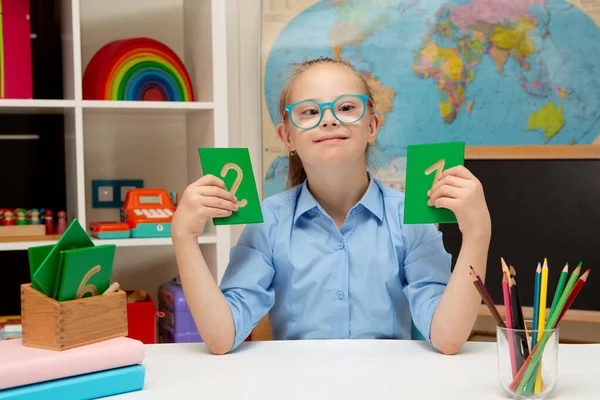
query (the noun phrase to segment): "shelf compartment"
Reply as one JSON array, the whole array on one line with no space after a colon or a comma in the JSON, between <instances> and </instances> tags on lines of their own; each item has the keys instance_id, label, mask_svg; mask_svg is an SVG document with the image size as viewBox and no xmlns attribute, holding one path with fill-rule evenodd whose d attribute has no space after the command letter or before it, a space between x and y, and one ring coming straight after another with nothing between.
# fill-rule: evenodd
<instances>
[{"instance_id":1,"label":"shelf compartment","mask_svg":"<svg viewBox=\"0 0 600 400\"><path fill-rule=\"evenodd\" d=\"M203 103L211 103L213 94L212 69L211 0L195 0L191 2L182 0L105 0L101 2L93 0L77 0L79 4L80 24L81 73L83 77L92 57L107 44L116 40L135 38L149 38L161 42L174 52L184 65L189 76L194 94L194 102ZM154 55L146 61L154 62Z\"/></svg>"},{"instance_id":2,"label":"shelf compartment","mask_svg":"<svg viewBox=\"0 0 600 400\"><path fill-rule=\"evenodd\" d=\"M0 115L0 145L3 150L3 155L0 159L0 177L7 190L1 192L0 207L13 210L20 208L27 210L37 209L40 213L39 217L43 226L42 213L44 208L52 210L55 224L57 223L57 215L59 211L66 211L68 221L76 216L76 210L69 206L68 168L63 160L68 159L67 127L74 125L74 114L71 109L62 114L33 114L21 113ZM34 239L21 236L3 236L0 241L5 242L16 240L20 242ZM53 238L42 235L36 239L44 240ZM8 246L0 246L1 249Z\"/></svg>"},{"instance_id":3,"label":"shelf compartment","mask_svg":"<svg viewBox=\"0 0 600 400\"><path fill-rule=\"evenodd\" d=\"M161 188L171 192L177 192L180 198L188 184L199 178L200 166L197 148L202 145L213 146L212 111L204 110L194 113L179 112L163 113L150 113L137 110L103 109L101 114L96 110L85 110L83 112L84 151L85 224L96 221L119 221L119 208L92 208L92 180L120 180L141 179L145 188Z\"/></svg>"}]
</instances>

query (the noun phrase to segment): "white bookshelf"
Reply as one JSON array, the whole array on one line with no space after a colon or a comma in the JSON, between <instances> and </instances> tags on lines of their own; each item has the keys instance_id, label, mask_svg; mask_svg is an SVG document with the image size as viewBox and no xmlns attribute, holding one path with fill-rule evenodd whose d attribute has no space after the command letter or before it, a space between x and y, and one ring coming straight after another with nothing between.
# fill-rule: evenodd
<instances>
[{"instance_id":1,"label":"white bookshelf","mask_svg":"<svg viewBox=\"0 0 600 400\"><path fill-rule=\"evenodd\" d=\"M85 229L91 221L119 220L118 209L92 208L91 183L93 179L144 179L144 187L156 187L178 192L180 197L187 185L201 176L198 147L229 147L227 66L226 3L222 0L61 0L61 15L64 100L0 100L0 114L60 114L64 115L67 198L67 213L69 222L76 218ZM92 56L105 44L113 40L130 37L150 37L166 44L181 58L189 73L194 90L195 102L136 102L82 100L82 76ZM171 238L150 238L145 239L93 240L97 243L113 243L117 245L117 264L136 263L136 268L141 268L146 263L156 269L156 260L169 261L169 267L159 280L176 274ZM231 227L209 225L199 241L215 279L220 280L227 264L231 240ZM0 243L0 251L22 250L54 241Z\"/></svg>"}]
</instances>

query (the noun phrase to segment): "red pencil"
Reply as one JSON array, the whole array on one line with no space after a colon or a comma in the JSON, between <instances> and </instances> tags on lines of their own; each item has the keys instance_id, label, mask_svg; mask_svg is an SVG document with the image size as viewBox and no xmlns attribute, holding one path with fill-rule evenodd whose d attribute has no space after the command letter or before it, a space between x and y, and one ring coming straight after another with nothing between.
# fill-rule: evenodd
<instances>
[{"instance_id":1,"label":"red pencil","mask_svg":"<svg viewBox=\"0 0 600 400\"><path fill-rule=\"evenodd\" d=\"M570 293L559 317L556 323L556 327L559 324L566 312L572 304L575 299L585 283L589 274L590 270L589 268L577 281Z\"/></svg>"},{"instance_id":2,"label":"red pencil","mask_svg":"<svg viewBox=\"0 0 600 400\"><path fill-rule=\"evenodd\" d=\"M503 273L502 283L503 289L504 302L506 317L506 325L509 330L512 329L512 317L510 301L510 290L508 285L507 274ZM517 372L517 366L515 352L515 345L514 341L515 337L513 335L509 334L507 338L509 346L510 357L511 361L512 373L513 379Z\"/></svg>"}]
</instances>

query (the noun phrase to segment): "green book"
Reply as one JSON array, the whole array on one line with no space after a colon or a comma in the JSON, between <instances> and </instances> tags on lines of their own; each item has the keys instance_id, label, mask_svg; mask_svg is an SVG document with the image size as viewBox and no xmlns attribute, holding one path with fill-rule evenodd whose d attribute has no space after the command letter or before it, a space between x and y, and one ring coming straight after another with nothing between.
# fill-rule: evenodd
<instances>
[{"instance_id":1,"label":"green book","mask_svg":"<svg viewBox=\"0 0 600 400\"><path fill-rule=\"evenodd\" d=\"M204 176L205 175L211 174L223 180L227 188L238 200L239 209L233 212L231 216L214 218L212 222L216 225L223 225L257 223L263 223L263 217L260 201L251 163L249 152L247 148L199 148L199 154Z\"/></svg>"},{"instance_id":2,"label":"green book","mask_svg":"<svg viewBox=\"0 0 600 400\"><path fill-rule=\"evenodd\" d=\"M32 279L32 287L50 297L56 299L58 288L58 282L61 274L60 269L60 255L61 251L72 249L81 248L93 247L94 244L88 235L75 218L64 232L34 273Z\"/></svg>"},{"instance_id":3,"label":"green book","mask_svg":"<svg viewBox=\"0 0 600 400\"><path fill-rule=\"evenodd\" d=\"M451 210L428 205L428 198L427 194L444 170L460 165L464 165L464 156L465 146L464 142L450 142L444 143L410 145L407 149L407 163L405 189L404 224L439 223L457 223L456 217Z\"/></svg>"},{"instance_id":4,"label":"green book","mask_svg":"<svg viewBox=\"0 0 600 400\"><path fill-rule=\"evenodd\" d=\"M65 301L88 297L102 294L108 287L109 288L116 248L115 244L106 244L87 248L83 248L61 251L60 258L62 264L58 287L57 301Z\"/></svg>"}]
</instances>

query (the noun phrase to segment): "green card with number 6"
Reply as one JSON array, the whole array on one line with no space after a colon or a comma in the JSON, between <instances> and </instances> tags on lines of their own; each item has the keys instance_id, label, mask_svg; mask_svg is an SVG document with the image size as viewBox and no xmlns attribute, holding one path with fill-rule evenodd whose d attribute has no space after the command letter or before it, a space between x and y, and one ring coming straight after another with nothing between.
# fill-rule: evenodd
<instances>
[{"instance_id":1,"label":"green card with number 6","mask_svg":"<svg viewBox=\"0 0 600 400\"><path fill-rule=\"evenodd\" d=\"M249 152L247 148L199 148L200 161L204 175L211 174L223 180L227 188L238 200L239 209L233 212L231 216L214 218L212 222L216 225L226 225L256 223L263 223L263 218L260 201L251 163Z\"/></svg>"},{"instance_id":2,"label":"green card with number 6","mask_svg":"<svg viewBox=\"0 0 600 400\"><path fill-rule=\"evenodd\" d=\"M405 189L404 224L439 223L457 223L456 217L451 210L428 205L428 198L427 193L438 179L443 171L459 165L464 165L464 158L465 146L464 142L449 142L443 143L410 145L407 149L407 160Z\"/></svg>"},{"instance_id":3,"label":"green card with number 6","mask_svg":"<svg viewBox=\"0 0 600 400\"><path fill-rule=\"evenodd\" d=\"M103 244L95 246L62 251L60 258L62 266L60 279L58 287L57 301L66 301L99 295L103 294L110 284L116 248L115 244Z\"/></svg>"}]
</instances>

